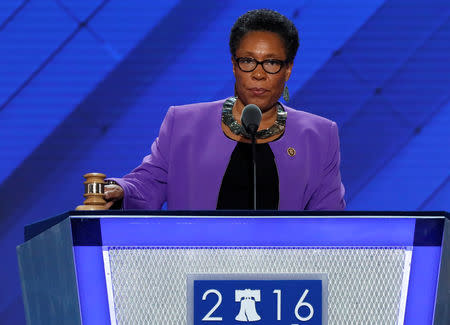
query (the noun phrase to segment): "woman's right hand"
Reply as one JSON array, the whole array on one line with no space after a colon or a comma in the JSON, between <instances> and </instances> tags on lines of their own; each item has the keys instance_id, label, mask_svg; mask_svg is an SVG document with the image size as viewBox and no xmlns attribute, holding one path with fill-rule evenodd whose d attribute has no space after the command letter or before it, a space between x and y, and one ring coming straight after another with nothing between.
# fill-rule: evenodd
<instances>
[{"instance_id":1,"label":"woman's right hand","mask_svg":"<svg viewBox=\"0 0 450 325\"><path fill-rule=\"evenodd\" d=\"M124 196L124 192L122 188L122 187L117 184L112 184L108 185L105 185L105 193L104 197L107 202L105 206L106 209L110 209L113 204L117 201L122 200Z\"/></svg>"}]
</instances>

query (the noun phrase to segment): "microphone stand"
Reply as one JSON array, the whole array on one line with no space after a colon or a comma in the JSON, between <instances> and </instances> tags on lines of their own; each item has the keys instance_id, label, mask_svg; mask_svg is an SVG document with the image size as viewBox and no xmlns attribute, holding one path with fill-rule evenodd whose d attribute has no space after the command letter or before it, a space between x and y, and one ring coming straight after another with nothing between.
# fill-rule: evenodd
<instances>
[{"instance_id":1,"label":"microphone stand","mask_svg":"<svg viewBox=\"0 0 450 325\"><path fill-rule=\"evenodd\" d=\"M253 104L248 104L250 105L245 106L242 112L241 117L241 123L246 131L251 135L252 149L253 188L253 210L257 210L257 191L256 187L257 183L256 178L256 136L262 117L262 113L259 107Z\"/></svg>"},{"instance_id":2,"label":"microphone stand","mask_svg":"<svg viewBox=\"0 0 450 325\"><path fill-rule=\"evenodd\" d=\"M256 132L252 132L252 155L253 175L253 210L257 210L256 197L257 192L256 187Z\"/></svg>"}]
</instances>

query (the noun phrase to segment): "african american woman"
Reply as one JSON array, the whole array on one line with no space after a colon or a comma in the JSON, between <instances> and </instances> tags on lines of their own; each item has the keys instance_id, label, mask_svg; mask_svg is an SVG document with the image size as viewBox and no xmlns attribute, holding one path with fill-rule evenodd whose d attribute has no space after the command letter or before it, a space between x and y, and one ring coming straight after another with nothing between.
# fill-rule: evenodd
<instances>
[{"instance_id":1,"label":"african american woman","mask_svg":"<svg viewBox=\"0 0 450 325\"><path fill-rule=\"evenodd\" d=\"M271 10L262 9L250 11L238 18L231 31L230 38L230 50L235 83L234 96L219 101L170 107L162 124L159 135L152 145L150 154L144 158L142 164L122 178L111 178L115 184L106 186L107 208L117 201L122 201L122 209L160 209L166 201L168 210L253 209L252 154L250 136L240 122L242 111L247 104L256 104L262 112L262 119L256 135L257 209L276 210L341 210L345 208L344 191L340 174L340 152L337 125L328 119L282 105L279 100L282 95L288 100L286 84L290 77L299 42L298 32L293 23L283 15Z\"/></svg>"}]
</instances>

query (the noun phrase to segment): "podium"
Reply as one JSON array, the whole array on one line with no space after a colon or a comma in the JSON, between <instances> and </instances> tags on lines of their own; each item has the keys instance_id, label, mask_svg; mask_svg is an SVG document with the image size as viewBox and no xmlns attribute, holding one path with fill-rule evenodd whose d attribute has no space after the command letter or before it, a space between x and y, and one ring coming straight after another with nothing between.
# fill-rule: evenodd
<instances>
[{"instance_id":1,"label":"podium","mask_svg":"<svg viewBox=\"0 0 450 325\"><path fill-rule=\"evenodd\" d=\"M297 316L297 324L450 324L449 296L450 288L450 220L445 212L284 212L261 211L253 212L185 211L74 211L25 227L25 242L17 250L27 324L150 324L293 324L289 317ZM309 279L321 278L320 311L306 301L290 307L279 289L262 290L261 297L250 299L261 319L253 322L249 316L238 321L235 315L239 309L238 294L257 291L234 290L236 301L230 301L221 290L228 290L229 284L256 279L259 284L301 282L304 276ZM198 304L211 303L206 308L210 313L199 318L194 284L206 278L217 286L204 293ZM273 321L267 321L269 305L273 303ZM308 312L302 305L310 308L310 319L300 316ZM230 311L225 303L238 309ZM303 293L302 299L310 297Z\"/></svg>"}]
</instances>

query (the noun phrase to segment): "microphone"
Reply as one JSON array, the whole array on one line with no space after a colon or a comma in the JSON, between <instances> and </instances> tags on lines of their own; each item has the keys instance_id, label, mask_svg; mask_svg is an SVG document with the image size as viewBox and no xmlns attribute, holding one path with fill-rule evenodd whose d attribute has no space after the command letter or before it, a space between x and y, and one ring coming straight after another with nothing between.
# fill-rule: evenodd
<instances>
[{"instance_id":1,"label":"microphone","mask_svg":"<svg viewBox=\"0 0 450 325\"><path fill-rule=\"evenodd\" d=\"M250 105L245 106L242 113L241 118L241 122L243 126L247 133L249 133L253 137L255 136L260 124L262 117L262 113L260 109L257 105L253 104L248 104Z\"/></svg>"}]
</instances>

